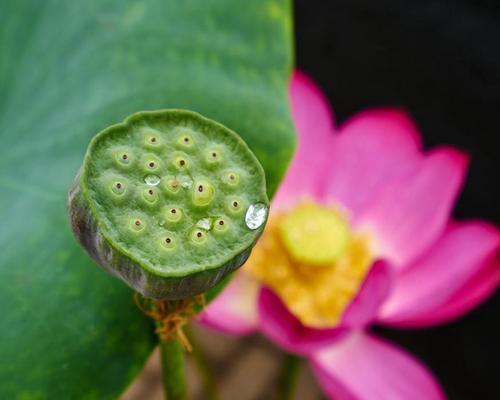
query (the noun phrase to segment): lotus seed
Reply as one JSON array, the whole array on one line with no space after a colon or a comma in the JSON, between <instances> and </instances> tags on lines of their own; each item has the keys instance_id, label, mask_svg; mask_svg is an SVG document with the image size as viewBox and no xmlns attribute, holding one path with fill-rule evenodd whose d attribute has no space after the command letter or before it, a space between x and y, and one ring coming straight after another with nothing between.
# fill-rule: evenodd
<instances>
[{"instance_id":1,"label":"lotus seed","mask_svg":"<svg viewBox=\"0 0 500 400\"><path fill-rule=\"evenodd\" d=\"M157 203L158 199L158 195L157 191L153 188L148 188L150 189L144 189L142 193L142 197L146 204L150 206L154 205Z\"/></svg>"},{"instance_id":2,"label":"lotus seed","mask_svg":"<svg viewBox=\"0 0 500 400\"><path fill-rule=\"evenodd\" d=\"M128 169L128 168L130 165L130 157L128 153L122 152L117 152L119 153L115 153L115 159L118 165L120 166Z\"/></svg>"},{"instance_id":3,"label":"lotus seed","mask_svg":"<svg viewBox=\"0 0 500 400\"><path fill-rule=\"evenodd\" d=\"M226 232L228 229L228 224L227 222L224 218L220 217L218 218L217 218L214 224L214 231L219 233Z\"/></svg>"},{"instance_id":4,"label":"lotus seed","mask_svg":"<svg viewBox=\"0 0 500 400\"><path fill-rule=\"evenodd\" d=\"M170 177L166 177L161 179L161 186L165 193L165 194L170 195L177 195L181 187L177 179Z\"/></svg>"},{"instance_id":5,"label":"lotus seed","mask_svg":"<svg viewBox=\"0 0 500 400\"><path fill-rule=\"evenodd\" d=\"M131 230L135 232L141 232L143 231L145 227L145 223L140 219L136 218L131 221L130 226Z\"/></svg>"},{"instance_id":6,"label":"lotus seed","mask_svg":"<svg viewBox=\"0 0 500 400\"><path fill-rule=\"evenodd\" d=\"M201 245L206 243L207 241L207 236L201 230L197 229L198 230L194 230L191 235L191 242L195 244L196 245Z\"/></svg>"},{"instance_id":7,"label":"lotus seed","mask_svg":"<svg viewBox=\"0 0 500 400\"><path fill-rule=\"evenodd\" d=\"M197 188L192 193L192 201L194 205L202 207L208 206L213 200L215 195L215 190L212 184L205 180L201 180L196 182L195 187Z\"/></svg>"},{"instance_id":8,"label":"lotus seed","mask_svg":"<svg viewBox=\"0 0 500 400\"><path fill-rule=\"evenodd\" d=\"M111 187L112 192L117 195L123 195L125 191L125 189L124 185L120 182L115 182Z\"/></svg>"},{"instance_id":9,"label":"lotus seed","mask_svg":"<svg viewBox=\"0 0 500 400\"><path fill-rule=\"evenodd\" d=\"M239 197L231 197L227 199L226 206L226 210L230 212L230 214L234 216L239 215L241 214L244 209L244 205L246 204L246 201Z\"/></svg>"},{"instance_id":10,"label":"lotus seed","mask_svg":"<svg viewBox=\"0 0 500 400\"><path fill-rule=\"evenodd\" d=\"M169 250L173 250L171 249L175 248L175 241L172 236L165 236L161 242L163 248Z\"/></svg>"},{"instance_id":11,"label":"lotus seed","mask_svg":"<svg viewBox=\"0 0 500 400\"><path fill-rule=\"evenodd\" d=\"M192 147L193 145L193 141L191 137L192 136L186 135L181 135L177 141L177 142L180 146L180 147L188 149Z\"/></svg>"},{"instance_id":12,"label":"lotus seed","mask_svg":"<svg viewBox=\"0 0 500 400\"><path fill-rule=\"evenodd\" d=\"M176 169L181 170L181 171L186 169L188 166L188 162L186 157L181 155L178 156L173 159L173 165Z\"/></svg>"},{"instance_id":13,"label":"lotus seed","mask_svg":"<svg viewBox=\"0 0 500 400\"><path fill-rule=\"evenodd\" d=\"M180 209L173 207L166 207L165 211L164 212L164 217L167 222L172 223L176 223L180 221L182 219L183 215L182 211Z\"/></svg>"},{"instance_id":14,"label":"lotus seed","mask_svg":"<svg viewBox=\"0 0 500 400\"><path fill-rule=\"evenodd\" d=\"M234 187L238 186L240 179L240 177L238 173L234 172L230 171L232 172L227 172L224 174L222 179L225 184L229 186L234 188Z\"/></svg>"}]
</instances>

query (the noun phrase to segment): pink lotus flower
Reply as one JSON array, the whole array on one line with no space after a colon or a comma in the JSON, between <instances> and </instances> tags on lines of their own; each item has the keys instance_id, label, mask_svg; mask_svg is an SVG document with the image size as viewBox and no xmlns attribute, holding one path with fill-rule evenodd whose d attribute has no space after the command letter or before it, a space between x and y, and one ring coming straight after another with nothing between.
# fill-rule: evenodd
<instances>
[{"instance_id":1,"label":"pink lotus flower","mask_svg":"<svg viewBox=\"0 0 500 400\"><path fill-rule=\"evenodd\" d=\"M242 334L259 331L284 349L308 358L324 391L334 399L442 399L444 395L439 385L422 364L405 352L367 332L369 325L375 323L398 327L425 327L460 316L473 308L495 290L500 280L500 270L497 256L500 234L497 228L481 221L450 222L450 213L466 175L468 156L453 148L446 146L423 152L417 128L405 112L398 109L369 110L356 115L340 127L336 127L326 101L317 87L304 74L296 72L291 83L292 111L299 137L298 149L287 175L273 201L271 214L265 231L249 260L225 290L206 310L202 317L204 323L228 333Z\"/></svg>"}]
</instances>

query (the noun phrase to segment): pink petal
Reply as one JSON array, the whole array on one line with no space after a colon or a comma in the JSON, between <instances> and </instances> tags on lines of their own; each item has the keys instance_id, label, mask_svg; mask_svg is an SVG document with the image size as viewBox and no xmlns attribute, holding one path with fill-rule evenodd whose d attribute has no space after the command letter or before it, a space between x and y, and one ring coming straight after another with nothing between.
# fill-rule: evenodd
<instances>
[{"instance_id":1,"label":"pink petal","mask_svg":"<svg viewBox=\"0 0 500 400\"><path fill-rule=\"evenodd\" d=\"M397 268L402 268L429 247L441 234L449 217L452 208L463 182L467 167L468 159L466 155L452 148L439 148L429 153L418 170L386 185L372 201L367 210L359 220L358 229L365 230L371 232L376 242L376 254L380 257L386 258Z\"/></svg>"},{"instance_id":2,"label":"pink petal","mask_svg":"<svg viewBox=\"0 0 500 400\"><path fill-rule=\"evenodd\" d=\"M471 302L475 303L490 291L495 282L498 282L498 262L495 262L497 268L491 268L492 260L497 254L500 243L500 233L497 228L482 222L466 222L451 224L441 237L424 256L396 277L395 288L382 310L380 320L393 325L416 326L420 320L425 326L431 321L439 322L439 316L446 319L451 318L451 314L457 315L470 308ZM472 295L467 295L470 289ZM455 297L460 291L460 297ZM447 309L444 313L442 307ZM489 288L486 292L485 287Z\"/></svg>"},{"instance_id":3,"label":"pink petal","mask_svg":"<svg viewBox=\"0 0 500 400\"><path fill-rule=\"evenodd\" d=\"M287 351L300 354L307 354L318 348L336 341L345 333L345 329L316 329L305 327L296 317L292 315L278 297L269 289L263 287L260 293L258 302L260 329L269 339Z\"/></svg>"},{"instance_id":4,"label":"pink petal","mask_svg":"<svg viewBox=\"0 0 500 400\"><path fill-rule=\"evenodd\" d=\"M384 303L390 292L392 284L392 271L389 265L383 261L377 261L371 268L358 294L345 311L342 321L342 325L352 328L358 328L366 326L374 320L379 311L379 307Z\"/></svg>"},{"instance_id":5,"label":"pink petal","mask_svg":"<svg viewBox=\"0 0 500 400\"><path fill-rule=\"evenodd\" d=\"M259 289L258 283L254 280L249 278L243 270L235 274L231 281L224 289L203 311L199 316L199 321L207 326L225 333L234 334L245 334L253 332L257 329L257 297Z\"/></svg>"},{"instance_id":6,"label":"pink petal","mask_svg":"<svg viewBox=\"0 0 500 400\"><path fill-rule=\"evenodd\" d=\"M484 268L469 282L461 289L457 291L449 301L434 312L413 320L407 320L404 324L405 327L426 327L445 322L458 317L472 310L487 298L494 293L500 284L500 263L497 259ZM397 326L403 326L401 322Z\"/></svg>"},{"instance_id":7,"label":"pink petal","mask_svg":"<svg viewBox=\"0 0 500 400\"><path fill-rule=\"evenodd\" d=\"M315 374L324 390L329 397L336 400L384 400L388 399L399 400L431 400L444 399L445 395L437 382L430 372L418 361L412 356L390 344L362 331L355 331L342 340L316 352L311 358Z\"/></svg>"},{"instance_id":8,"label":"pink petal","mask_svg":"<svg viewBox=\"0 0 500 400\"><path fill-rule=\"evenodd\" d=\"M334 138L333 127L333 117L326 99L314 82L304 74L299 71L295 71L292 78L290 90L292 113L298 136L298 143L295 155L285 177L280 186L273 200L273 207L285 207L294 203L302 198L315 196L321 188L324 168L330 157L329 150L332 146Z\"/></svg>"},{"instance_id":9,"label":"pink petal","mask_svg":"<svg viewBox=\"0 0 500 400\"><path fill-rule=\"evenodd\" d=\"M345 123L341 129L333 149L329 151L331 162L328 168L328 174L325 180L325 196L327 202L339 202L354 215L364 208L370 201L374 193L387 181L407 173L417 167L422 158L420 150L421 145L418 131L408 114L401 109L374 109L359 113Z\"/></svg>"}]
</instances>

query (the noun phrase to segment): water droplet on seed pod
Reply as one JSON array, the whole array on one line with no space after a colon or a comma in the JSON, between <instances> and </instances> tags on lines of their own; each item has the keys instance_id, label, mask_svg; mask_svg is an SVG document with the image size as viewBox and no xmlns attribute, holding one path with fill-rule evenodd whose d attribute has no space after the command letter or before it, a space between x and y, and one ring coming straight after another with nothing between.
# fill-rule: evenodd
<instances>
[{"instance_id":1,"label":"water droplet on seed pod","mask_svg":"<svg viewBox=\"0 0 500 400\"><path fill-rule=\"evenodd\" d=\"M262 203L257 203L249 206L246 212L245 218L245 222L247 227L252 230L258 229L265 221L267 217L268 209L266 205Z\"/></svg>"},{"instance_id":2,"label":"water droplet on seed pod","mask_svg":"<svg viewBox=\"0 0 500 400\"><path fill-rule=\"evenodd\" d=\"M144 177L144 181L147 185L152 186L158 186L158 185L160 182L160 177L159 177L156 175L147 175Z\"/></svg>"}]
</instances>

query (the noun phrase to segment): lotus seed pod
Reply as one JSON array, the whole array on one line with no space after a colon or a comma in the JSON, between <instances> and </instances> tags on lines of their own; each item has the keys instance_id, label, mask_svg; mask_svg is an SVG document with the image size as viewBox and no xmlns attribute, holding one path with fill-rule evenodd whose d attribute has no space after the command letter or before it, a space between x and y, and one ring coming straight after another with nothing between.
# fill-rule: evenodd
<instances>
[{"instance_id":1,"label":"lotus seed pod","mask_svg":"<svg viewBox=\"0 0 500 400\"><path fill-rule=\"evenodd\" d=\"M134 289L146 297L158 299L179 299L205 292L245 262L265 225L269 203L266 192L264 171L255 156L237 134L218 123L193 112L181 110L164 110L135 113L122 123L107 128L95 136L88 147L82 166L69 192L68 211L73 232L88 254L103 268L122 279Z\"/></svg>"}]
</instances>

